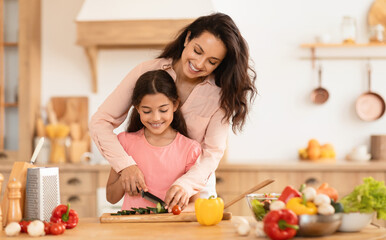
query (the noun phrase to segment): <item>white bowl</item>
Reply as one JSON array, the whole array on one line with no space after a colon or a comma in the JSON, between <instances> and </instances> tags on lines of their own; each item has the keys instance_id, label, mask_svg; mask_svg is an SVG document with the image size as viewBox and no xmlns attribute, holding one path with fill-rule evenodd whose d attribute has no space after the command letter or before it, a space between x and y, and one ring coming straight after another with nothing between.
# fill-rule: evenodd
<instances>
[{"instance_id":1,"label":"white bowl","mask_svg":"<svg viewBox=\"0 0 386 240\"><path fill-rule=\"evenodd\" d=\"M342 222L338 230L338 231L345 232L356 232L360 231L369 224L370 224L374 216L375 212L369 213L362 213L356 212L354 213L344 213L343 215Z\"/></svg>"}]
</instances>

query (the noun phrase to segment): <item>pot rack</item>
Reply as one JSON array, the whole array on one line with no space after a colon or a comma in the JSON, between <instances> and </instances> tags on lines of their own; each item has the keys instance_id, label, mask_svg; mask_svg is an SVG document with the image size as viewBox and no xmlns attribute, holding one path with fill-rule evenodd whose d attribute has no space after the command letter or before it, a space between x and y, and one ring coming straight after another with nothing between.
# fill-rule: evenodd
<instances>
[{"instance_id":1,"label":"pot rack","mask_svg":"<svg viewBox=\"0 0 386 240\"><path fill-rule=\"evenodd\" d=\"M386 55L384 56L317 56L316 49L321 48L363 48L382 47L386 47L386 43L356 43L352 44L334 43L325 44L323 43L307 43L299 45L302 48L306 48L310 49L311 55L311 57L304 57L301 59L311 59L312 67L314 70L316 60L323 60L321 59L330 60L369 60L371 59L386 60Z\"/></svg>"}]
</instances>

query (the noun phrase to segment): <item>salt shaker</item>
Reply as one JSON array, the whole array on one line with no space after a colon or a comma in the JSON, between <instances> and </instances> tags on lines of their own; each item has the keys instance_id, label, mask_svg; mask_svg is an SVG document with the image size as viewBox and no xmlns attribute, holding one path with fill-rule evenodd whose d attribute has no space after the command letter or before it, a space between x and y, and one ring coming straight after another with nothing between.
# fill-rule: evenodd
<instances>
[{"instance_id":1,"label":"salt shaker","mask_svg":"<svg viewBox=\"0 0 386 240\"><path fill-rule=\"evenodd\" d=\"M357 30L356 22L355 18L348 16L344 16L342 22L341 28L342 42L344 43L353 44L356 42Z\"/></svg>"}]
</instances>

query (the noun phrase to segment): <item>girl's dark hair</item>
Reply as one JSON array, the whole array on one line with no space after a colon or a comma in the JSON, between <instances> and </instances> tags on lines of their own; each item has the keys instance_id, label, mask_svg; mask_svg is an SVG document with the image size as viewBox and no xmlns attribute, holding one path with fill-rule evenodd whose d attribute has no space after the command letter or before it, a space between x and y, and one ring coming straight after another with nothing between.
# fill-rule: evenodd
<instances>
[{"instance_id":1,"label":"girl's dark hair","mask_svg":"<svg viewBox=\"0 0 386 240\"><path fill-rule=\"evenodd\" d=\"M137 108L145 95L159 93L163 94L171 100L175 105L178 101L178 96L177 89L175 83L173 79L166 71L162 70L155 70L146 72L140 76L136 83L133 91L132 100L132 105ZM180 105L177 109L173 115L173 120L171 124L171 127L185 136L188 137L187 128L184 118L180 110ZM139 112L134 108L131 114L128 127L126 132L135 132L143 128L145 126L141 123Z\"/></svg>"},{"instance_id":2,"label":"girl's dark hair","mask_svg":"<svg viewBox=\"0 0 386 240\"><path fill-rule=\"evenodd\" d=\"M241 131L245 123L246 117L250 109L250 105L253 101L257 91L255 87L256 74L253 68L249 64L249 52L247 44L236 25L228 15L221 13L217 13L200 17L192 23L181 30L175 40L167 45L164 50L158 58L172 58L174 61L180 59L184 48L184 44L187 34L190 32L189 41L200 36L205 31L211 33L223 42L227 48L227 52L225 57L221 63L214 71L216 85L221 88L221 94L220 103L221 107L225 112L224 120L232 122L232 129L235 133L237 130Z\"/></svg>"}]
</instances>

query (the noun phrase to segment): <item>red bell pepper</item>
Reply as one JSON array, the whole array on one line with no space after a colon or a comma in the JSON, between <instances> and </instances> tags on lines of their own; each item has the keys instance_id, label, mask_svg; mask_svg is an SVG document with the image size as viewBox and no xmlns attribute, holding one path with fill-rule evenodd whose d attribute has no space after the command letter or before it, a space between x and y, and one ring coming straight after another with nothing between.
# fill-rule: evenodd
<instances>
[{"instance_id":1,"label":"red bell pepper","mask_svg":"<svg viewBox=\"0 0 386 240\"><path fill-rule=\"evenodd\" d=\"M298 229L298 218L296 214L292 211L287 209L283 209L279 210L275 210L271 211L265 216L263 220L264 224L264 231L267 235L269 237L273 240L283 240L290 239L295 236Z\"/></svg>"},{"instance_id":2,"label":"red bell pepper","mask_svg":"<svg viewBox=\"0 0 386 240\"><path fill-rule=\"evenodd\" d=\"M53 210L51 219L50 220L51 222L56 223L64 223L66 228L67 229L71 229L75 227L78 223L79 219L78 215L76 211L72 209L70 209L70 204L66 204L68 205L59 205Z\"/></svg>"},{"instance_id":3,"label":"red bell pepper","mask_svg":"<svg viewBox=\"0 0 386 240\"><path fill-rule=\"evenodd\" d=\"M277 199L282 201L286 203L287 203L288 200L294 197L301 197L301 193L297 190L291 186L286 186L282 192L279 198Z\"/></svg>"}]
</instances>

